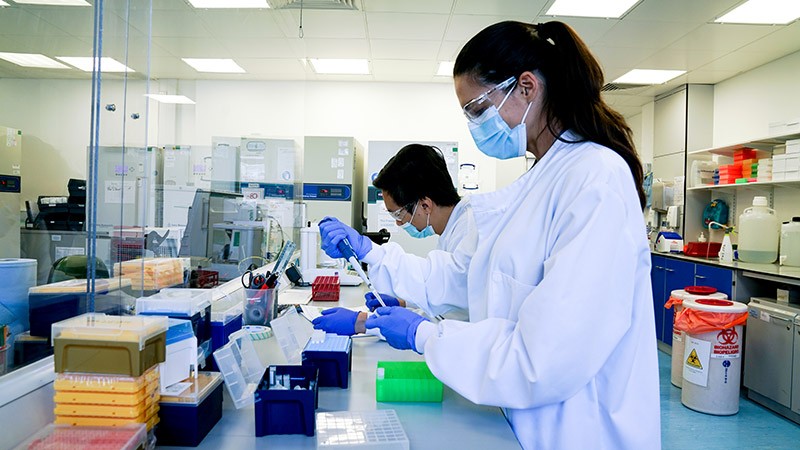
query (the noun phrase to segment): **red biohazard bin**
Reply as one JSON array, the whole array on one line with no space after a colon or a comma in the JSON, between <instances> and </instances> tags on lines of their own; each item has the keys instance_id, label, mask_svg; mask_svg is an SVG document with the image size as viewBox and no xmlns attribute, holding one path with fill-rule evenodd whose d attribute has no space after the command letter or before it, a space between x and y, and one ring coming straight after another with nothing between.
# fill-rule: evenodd
<instances>
[{"instance_id":1,"label":"red biohazard bin","mask_svg":"<svg viewBox=\"0 0 800 450\"><path fill-rule=\"evenodd\" d=\"M675 328L685 333L683 360L683 378L681 400L683 405L696 411L716 415L735 415L739 409L739 399L741 364L741 346L744 335L742 329L747 319L748 312L747 305L742 303L719 299L699 298L701 299L684 299L683 310L676 315Z\"/></svg>"},{"instance_id":2,"label":"red biohazard bin","mask_svg":"<svg viewBox=\"0 0 800 450\"><path fill-rule=\"evenodd\" d=\"M317 276L312 285L312 301L339 301L340 283L338 275L334 276Z\"/></svg>"}]
</instances>

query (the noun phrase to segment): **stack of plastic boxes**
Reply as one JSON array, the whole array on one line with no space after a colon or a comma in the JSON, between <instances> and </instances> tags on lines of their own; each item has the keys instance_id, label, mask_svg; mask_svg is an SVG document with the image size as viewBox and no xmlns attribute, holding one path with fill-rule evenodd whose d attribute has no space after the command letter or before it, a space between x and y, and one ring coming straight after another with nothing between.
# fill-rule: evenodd
<instances>
[{"instance_id":1,"label":"stack of plastic boxes","mask_svg":"<svg viewBox=\"0 0 800 450\"><path fill-rule=\"evenodd\" d=\"M132 283L132 288L136 290L153 291L182 284L184 280L183 266L180 259L176 258L146 258L144 259L135 259L114 264L114 274L118 277L129 278Z\"/></svg>"},{"instance_id":2,"label":"stack of plastic boxes","mask_svg":"<svg viewBox=\"0 0 800 450\"><path fill-rule=\"evenodd\" d=\"M757 178L756 176L758 182L767 182L772 181L773 169L773 162L772 158L763 158L758 160L758 167Z\"/></svg>"},{"instance_id":3,"label":"stack of plastic boxes","mask_svg":"<svg viewBox=\"0 0 800 450\"><path fill-rule=\"evenodd\" d=\"M719 165L719 180L718 184L722 185L725 184L734 184L736 180L742 178L742 170L741 165L732 164L730 165Z\"/></svg>"},{"instance_id":4,"label":"stack of plastic boxes","mask_svg":"<svg viewBox=\"0 0 800 450\"><path fill-rule=\"evenodd\" d=\"M773 156L773 181L793 181L800 180L800 139L790 140L786 142L786 149L784 154Z\"/></svg>"},{"instance_id":5,"label":"stack of plastic boxes","mask_svg":"<svg viewBox=\"0 0 800 450\"><path fill-rule=\"evenodd\" d=\"M197 359L198 351L197 340L194 334L191 321L179 319L174 319L170 318L166 344L166 357L165 362L161 363L159 368L160 374L160 386L165 389L190 377L197 369Z\"/></svg>"},{"instance_id":6,"label":"stack of plastic boxes","mask_svg":"<svg viewBox=\"0 0 800 450\"><path fill-rule=\"evenodd\" d=\"M56 376L54 384L56 424L83 426L121 426L129 424L144 423L149 431L158 423L159 377L158 364L165 360L168 319L164 317L126 316L109 316L97 313L88 313L54 324L52 332L55 355L54 361Z\"/></svg>"},{"instance_id":7,"label":"stack of plastic boxes","mask_svg":"<svg viewBox=\"0 0 800 450\"><path fill-rule=\"evenodd\" d=\"M164 289L152 296L139 298L136 303L136 310L138 315L154 315L167 316L172 318L190 320L197 340L198 350L198 367L202 367L207 355L210 355L211 341L211 307L212 291L204 289Z\"/></svg>"}]
</instances>

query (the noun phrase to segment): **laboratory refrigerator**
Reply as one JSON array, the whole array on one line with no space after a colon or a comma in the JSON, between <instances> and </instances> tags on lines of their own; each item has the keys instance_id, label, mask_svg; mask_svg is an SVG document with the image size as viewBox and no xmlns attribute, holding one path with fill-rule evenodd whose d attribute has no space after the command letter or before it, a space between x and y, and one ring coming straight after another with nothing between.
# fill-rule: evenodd
<instances>
[{"instance_id":1,"label":"laboratory refrigerator","mask_svg":"<svg viewBox=\"0 0 800 450\"><path fill-rule=\"evenodd\" d=\"M382 193L371 184L380 171L386 164L400 149L409 144L415 143L433 146L440 149L445 160L454 187L457 187L459 166L458 159L458 143L454 141L369 141L364 182L367 187L367 232L377 232L385 228L391 233L390 242L395 242L402 246L405 251L422 257L426 256L430 251L436 248L438 241L438 235L422 239L413 238L404 231L387 212L384 203Z\"/></svg>"},{"instance_id":2,"label":"laboratory refrigerator","mask_svg":"<svg viewBox=\"0 0 800 450\"><path fill-rule=\"evenodd\" d=\"M0 126L0 258L20 258L20 220L21 162L22 134L20 130Z\"/></svg>"},{"instance_id":3,"label":"laboratory refrigerator","mask_svg":"<svg viewBox=\"0 0 800 450\"><path fill-rule=\"evenodd\" d=\"M306 205L306 221L318 222L326 216L335 217L360 232L363 231L364 163L364 151L360 143L353 137L306 136L304 140L303 157L303 199Z\"/></svg>"}]
</instances>

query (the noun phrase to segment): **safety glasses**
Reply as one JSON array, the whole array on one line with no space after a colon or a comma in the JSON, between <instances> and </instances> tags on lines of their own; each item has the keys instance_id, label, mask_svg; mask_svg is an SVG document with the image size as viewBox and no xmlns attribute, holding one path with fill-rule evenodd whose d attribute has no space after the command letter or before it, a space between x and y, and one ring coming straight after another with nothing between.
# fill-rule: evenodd
<instances>
[{"instance_id":1,"label":"safety glasses","mask_svg":"<svg viewBox=\"0 0 800 450\"><path fill-rule=\"evenodd\" d=\"M387 209L388 214L396 221L400 222L404 218L406 213L408 213L409 209L413 204L413 203L410 204L405 206L398 209L394 211L390 211Z\"/></svg>"},{"instance_id":2,"label":"safety glasses","mask_svg":"<svg viewBox=\"0 0 800 450\"><path fill-rule=\"evenodd\" d=\"M472 122L477 123L479 118L493 103L490 99L490 95L498 91L502 91L513 85L516 81L516 77L510 77L482 94L466 103L463 108L463 111L466 117Z\"/></svg>"}]
</instances>

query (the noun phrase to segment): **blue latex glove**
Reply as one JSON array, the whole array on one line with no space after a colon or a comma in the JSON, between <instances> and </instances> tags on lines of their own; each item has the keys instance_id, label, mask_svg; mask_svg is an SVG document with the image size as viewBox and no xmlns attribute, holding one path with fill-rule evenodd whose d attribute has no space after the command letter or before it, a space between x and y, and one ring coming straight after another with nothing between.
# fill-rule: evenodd
<instances>
[{"instance_id":1,"label":"blue latex glove","mask_svg":"<svg viewBox=\"0 0 800 450\"><path fill-rule=\"evenodd\" d=\"M330 258L344 258L343 254L337 247L340 241L347 237L358 259L363 259L372 248L372 243L370 239L360 234L354 229L348 226L337 219L332 217L325 217L319 224L322 241L321 247Z\"/></svg>"},{"instance_id":2,"label":"blue latex glove","mask_svg":"<svg viewBox=\"0 0 800 450\"><path fill-rule=\"evenodd\" d=\"M321 311L322 315L316 318L312 321L315 329L321 329L328 333L334 333L338 335L351 336L355 334L355 324L359 313L345 308L337 307Z\"/></svg>"},{"instance_id":3,"label":"blue latex glove","mask_svg":"<svg viewBox=\"0 0 800 450\"><path fill-rule=\"evenodd\" d=\"M415 344L416 332L419 324L427 319L415 313L408 309L400 307L380 307L375 311L377 315L371 315L366 322L366 328L379 328L381 333L392 347L403 350L408 348L416 351Z\"/></svg>"},{"instance_id":4,"label":"blue latex glove","mask_svg":"<svg viewBox=\"0 0 800 450\"><path fill-rule=\"evenodd\" d=\"M373 311L377 308L382 307L382 306L376 297L372 292L365 293L366 302L365 303L369 310ZM384 293L380 293L380 295L387 307L400 306L398 299L394 297Z\"/></svg>"}]
</instances>

